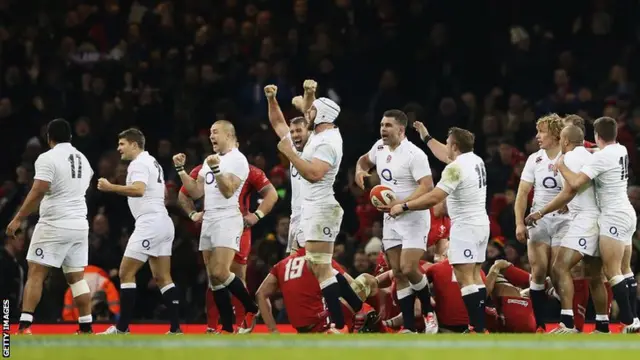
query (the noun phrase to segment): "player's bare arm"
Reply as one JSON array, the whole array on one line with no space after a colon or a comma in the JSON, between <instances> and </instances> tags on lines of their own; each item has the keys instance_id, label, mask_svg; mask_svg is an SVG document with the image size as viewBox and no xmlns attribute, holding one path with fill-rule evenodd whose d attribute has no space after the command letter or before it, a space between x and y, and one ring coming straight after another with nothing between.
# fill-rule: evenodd
<instances>
[{"instance_id":1,"label":"player's bare arm","mask_svg":"<svg viewBox=\"0 0 640 360\"><path fill-rule=\"evenodd\" d=\"M415 191L406 198L402 201L407 202L417 199L423 195L428 193L433 190L434 186L433 179L431 175L423 177L417 181L418 185Z\"/></svg>"},{"instance_id":2,"label":"player's bare arm","mask_svg":"<svg viewBox=\"0 0 640 360\"><path fill-rule=\"evenodd\" d=\"M203 212L199 212L197 211L193 200L188 196L181 192L178 192L178 203L180 207L189 217L192 221L197 222L202 221Z\"/></svg>"},{"instance_id":3,"label":"player's bare arm","mask_svg":"<svg viewBox=\"0 0 640 360\"><path fill-rule=\"evenodd\" d=\"M19 210L16 214L13 219L7 227L6 232L7 236L14 236L16 231L20 227L22 220L38 210L41 201L50 188L50 183L42 180L34 179L32 187Z\"/></svg>"},{"instance_id":4,"label":"player's bare arm","mask_svg":"<svg viewBox=\"0 0 640 360\"><path fill-rule=\"evenodd\" d=\"M376 275L377 284L378 288L385 288L391 286L393 277L393 270L389 270L385 272L377 276Z\"/></svg>"},{"instance_id":5,"label":"player's bare arm","mask_svg":"<svg viewBox=\"0 0 640 360\"><path fill-rule=\"evenodd\" d=\"M223 196L227 199L231 198L241 185L242 181L239 177L231 173L221 173L219 169L220 157L217 155L209 155L206 160L207 164L213 171L218 188ZM218 170L216 173L216 168Z\"/></svg>"},{"instance_id":6,"label":"player's bare arm","mask_svg":"<svg viewBox=\"0 0 640 360\"><path fill-rule=\"evenodd\" d=\"M184 167L186 160L186 155L182 153L173 156L174 166L179 176L184 187L189 194L192 199L198 199L204 196L204 179L199 175L197 179L193 179L184 169Z\"/></svg>"},{"instance_id":7,"label":"player's bare arm","mask_svg":"<svg viewBox=\"0 0 640 360\"><path fill-rule=\"evenodd\" d=\"M445 191L441 189L436 187L431 191L427 193L422 195L416 199L406 202L402 204L398 204L393 206L390 211L390 215L395 217L407 211L426 210L432 207L445 200L448 195Z\"/></svg>"},{"instance_id":8,"label":"player's bare arm","mask_svg":"<svg viewBox=\"0 0 640 360\"><path fill-rule=\"evenodd\" d=\"M268 105L268 115L270 123L277 135L281 139L285 137L289 134L290 130L276 98L277 92L277 86L273 85L267 85L264 89L265 95L267 99Z\"/></svg>"},{"instance_id":9,"label":"player's bare arm","mask_svg":"<svg viewBox=\"0 0 640 360\"><path fill-rule=\"evenodd\" d=\"M416 120L413 125L416 130L420 134L420 138L425 142L436 158L442 162L448 164L452 162L448 155L448 151L446 145L440 142L431 136L423 123Z\"/></svg>"},{"instance_id":10,"label":"player's bare arm","mask_svg":"<svg viewBox=\"0 0 640 360\"><path fill-rule=\"evenodd\" d=\"M357 186L363 190L365 189L364 178L371 176L370 171L376 165L371 162L367 153L363 154L358 160L356 164L355 175L355 181Z\"/></svg>"},{"instance_id":11,"label":"player's bare arm","mask_svg":"<svg viewBox=\"0 0 640 360\"><path fill-rule=\"evenodd\" d=\"M446 201L444 201L440 203L433 207L434 215L435 216L439 218L440 217L446 216L448 213L447 207L446 205Z\"/></svg>"},{"instance_id":12,"label":"player's bare arm","mask_svg":"<svg viewBox=\"0 0 640 360\"><path fill-rule=\"evenodd\" d=\"M268 184L258 191L263 201L259 205L255 212L249 214L244 217L245 226L250 227L256 224L257 222L270 213L278 200L278 196L277 192L275 188L272 184Z\"/></svg>"},{"instance_id":13,"label":"player's bare arm","mask_svg":"<svg viewBox=\"0 0 640 360\"><path fill-rule=\"evenodd\" d=\"M272 307L269 298L278 291L279 288L277 278L269 273L261 284L255 295L258 306L263 320L268 329L272 333L278 333L277 325L272 313Z\"/></svg>"},{"instance_id":14,"label":"player's bare arm","mask_svg":"<svg viewBox=\"0 0 640 360\"><path fill-rule=\"evenodd\" d=\"M517 240L524 243L528 239L528 234L525 223L525 216L528 200L528 196L533 187L533 184L523 180L520 180L519 186L514 204L514 212L516 224L516 236Z\"/></svg>"},{"instance_id":15,"label":"player's bare arm","mask_svg":"<svg viewBox=\"0 0 640 360\"><path fill-rule=\"evenodd\" d=\"M582 172L575 173L568 168L564 163L562 157L557 161L556 166L557 170L561 172L562 175L566 181L565 184L569 185L573 189L578 189L582 188L586 184L588 184L591 180L587 175Z\"/></svg>"},{"instance_id":16,"label":"player's bare arm","mask_svg":"<svg viewBox=\"0 0 640 360\"><path fill-rule=\"evenodd\" d=\"M486 277L485 284L486 289L488 294L492 294L494 289L496 280L502 273L505 269L512 265L512 264L505 260L497 260L494 264L490 269Z\"/></svg>"},{"instance_id":17,"label":"player's bare arm","mask_svg":"<svg viewBox=\"0 0 640 360\"><path fill-rule=\"evenodd\" d=\"M301 158L294 150L291 140L287 138L283 138L278 144L278 148L289 160L303 178L312 183L319 182L330 169L330 164L316 158L314 158L310 161L307 161Z\"/></svg>"},{"instance_id":18,"label":"player's bare arm","mask_svg":"<svg viewBox=\"0 0 640 360\"><path fill-rule=\"evenodd\" d=\"M317 82L313 80L308 79L304 81L303 86L304 92L302 106L302 111L303 113L310 109L313 103L316 99Z\"/></svg>"},{"instance_id":19,"label":"player's bare arm","mask_svg":"<svg viewBox=\"0 0 640 360\"><path fill-rule=\"evenodd\" d=\"M560 193L540 210L530 214L525 218L526 225L531 226L535 226L536 222L546 215L552 212L562 209L574 198L577 193L578 192L569 186L565 186Z\"/></svg>"},{"instance_id":20,"label":"player's bare arm","mask_svg":"<svg viewBox=\"0 0 640 360\"><path fill-rule=\"evenodd\" d=\"M112 192L123 196L132 197L142 197L144 194L147 185L142 182L135 182L129 185L119 185L110 183L107 179L103 178L99 178L97 186L98 190L105 192Z\"/></svg>"}]
</instances>

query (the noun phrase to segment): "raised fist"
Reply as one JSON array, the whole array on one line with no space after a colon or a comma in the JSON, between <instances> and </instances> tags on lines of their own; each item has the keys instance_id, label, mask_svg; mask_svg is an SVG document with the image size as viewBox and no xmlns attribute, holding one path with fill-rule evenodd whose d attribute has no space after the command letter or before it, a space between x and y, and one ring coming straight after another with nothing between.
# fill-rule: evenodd
<instances>
[{"instance_id":1,"label":"raised fist","mask_svg":"<svg viewBox=\"0 0 640 360\"><path fill-rule=\"evenodd\" d=\"M270 84L270 85L265 86L264 91L266 97L269 98L274 98L277 94L278 87L275 85Z\"/></svg>"},{"instance_id":2,"label":"raised fist","mask_svg":"<svg viewBox=\"0 0 640 360\"><path fill-rule=\"evenodd\" d=\"M174 166L184 166L184 165L186 161L186 156L184 153L180 153L173 156L173 160Z\"/></svg>"},{"instance_id":3,"label":"raised fist","mask_svg":"<svg viewBox=\"0 0 640 360\"><path fill-rule=\"evenodd\" d=\"M313 80L309 79L306 79L303 84L303 88L305 93L315 93L317 88L317 82Z\"/></svg>"},{"instance_id":4,"label":"raised fist","mask_svg":"<svg viewBox=\"0 0 640 360\"><path fill-rule=\"evenodd\" d=\"M206 159L207 165L210 167L212 167L220 164L220 159L219 155L215 154L213 155L209 155Z\"/></svg>"}]
</instances>

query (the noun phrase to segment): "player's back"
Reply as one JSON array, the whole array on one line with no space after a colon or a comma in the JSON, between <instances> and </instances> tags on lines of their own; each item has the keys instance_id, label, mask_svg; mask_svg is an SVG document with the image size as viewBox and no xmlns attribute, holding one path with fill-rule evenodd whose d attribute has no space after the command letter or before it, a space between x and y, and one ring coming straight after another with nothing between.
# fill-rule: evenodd
<instances>
[{"instance_id":1,"label":"player's back","mask_svg":"<svg viewBox=\"0 0 640 360\"><path fill-rule=\"evenodd\" d=\"M303 178L301 190L304 202L323 203L338 203L335 199L333 186L339 170L343 155L343 141L338 127L325 130L319 133L314 133L310 136L301 156L304 160L311 161L314 157L329 164L329 169L325 175L318 181L313 183Z\"/></svg>"},{"instance_id":2,"label":"player's back","mask_svg":"<svg viewBox=\"0 0 640 360\"><path fill-rule=\"evenodd\" d=\"M159 214L168 215L165 203L165 182L162 168L153 156L144 150L129 164L126 182L130 185L136 182L140 182L144 183L146 187L142 197L128 197L128 202L133 217L137 219L141 216L151 214Z\"/></svg>"},{"instance_id":3,"label":"player's back","mask_svg":"<svg viewBox=\"0 0 640 360\"><path fill-rule=\"evenodd\" d=\"M467 152L456 157L456 159L445 168L442 174L442 178L438 186L445 189L449 194L446 200L447 207L452 226L456 223L472 225L488 225L489 221L486 209L486 193L487 187L486 170L484 162L481 158L471 152Z\"/></svg>"},{"instance_id":4,"label":"player's back","mask_svg":"<svg viewBox=\"0 0 640 360\"><path fill-rule=\"evenodd\" d=\"M38 157L35 164L35 179L50 182L50 189L45 195L40 205L39 213L40 217L39 221L55 227L74 229L88 229L87 208L85 195L93 176L93 171L89 162L85 156L69 143L60 143Z\"/></svg>"},{"instance_id":5,"label":"player's back","mask_svg":"<svg viewBox=\"0 0 640 360\"><path fill-rule=\"evenodd\" d=\"M300 328L316 324L322 319L322 315L325 310L322 300L322 293L317 280L307 265L304 256L295 255L285 258L274 266L271 272L277 278L280 289L282 293L285 307L287 311L289 320L292 326L296 328Z\"/></svg>"},{"instance_id":6,"label":"player's back","mask_svg":"<svg viewBox=\"0 0 640 360\"><path fill-rule=\"evenodd\" d=\"M546 150L542 149L530 155L522 172L521 179L525 181L533 184L534 190L534 195L532 207L532 212L540 209L552 200L559 194L562 189L562 178L560 173L553 170L555 164L560 155L553 159L548 158Z\"/></svg>"},{"instance_id":7,"label":"player's back","mask_svg":"<svg viewBox=\"0 0 640 360\"><path fill-rule=\"evenodd\" d=\"M606 146L592 155L590 163L583 167L583 172L588 175L596 173L595 182L595 188L598 204L602 213L625 211L634 211L627 194L629 171L629 158L627 148L617 143Z\"/></svg>"},{"instance_id":8,"label":"player's back","mask_svg":"<svg viewBox=\"0 0 640 360\"><path fill-rule=\"evenodd\" d=\"M567 205L572 215L575 215L579 213L591 213L597 215L599 211L596 201L595 189L591 180L583 188L579 190L574 198ZM578 146L564 155L564 163L572 172L577 173L581 170L583 166L591 161L592 154L582 146ZM563 177L563 185L565 181Z\"/></svg>"},{"instance_id":9,"label":"player's back","mask_svg":"<svg viewBox=\"0 0 640 360\"><path fill-rule=\"evenodd\" d=\"M426 270L426 274L432 289L436 305L435 309L438 320L442 325L455 326L467 325L469 321L466 309L458 283L450 263L447 260L437 263L431 266Z\"/></svg>"}]
</instances>

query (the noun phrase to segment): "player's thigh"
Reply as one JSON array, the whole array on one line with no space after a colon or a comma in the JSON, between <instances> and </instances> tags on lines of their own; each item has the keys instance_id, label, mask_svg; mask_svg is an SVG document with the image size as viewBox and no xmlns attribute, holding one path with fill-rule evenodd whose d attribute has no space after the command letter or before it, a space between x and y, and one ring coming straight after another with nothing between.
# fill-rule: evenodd
<instances>
[{"instance_id":1,"label":"player's thigh","mask_svg":"<svg viewBox=\"0 0 640 360\"><path fill-rule=\"evenodd\" d=\"M88 230L75 230L66 232L73 243L69 248L62 264L63 271L70 268L75 269L84 269L84 267L88 265Z\"/></svg>"},{"instance_id":2,"label":"player's thigh","mask_svg":"<svg viewBox=\"0 0 640 360\"><path fill-rule=\"evenodd\" d=\"M135 276L147 260L143 261L131 257L127 257L125 253L125 255L122 259L119 269L119 275L121 282L127 282L131 281L135 282Z\"/></svg>"},{"instance_id":3,"label":"player's thigh","mask_svg":"<svg viewBox=\"0 0 640 360\"><path fill-rule=\"evenodd\" d=\"M561 249L569 249L586 256L596 256L599 254L598 245L598 227L596 221L579 221L578 220L572 223L564 237L562 238L561 245ZM566 255L567 251L563 251L565 257Z\"/></svg>"},{"instance_id":4,"label":"player's thigh","mask_svg":"<svg viewBox=\"0 0 640 360\"><path fill-rule=\"evenodd\" d=\"M601 213L598 220L600 231L599 233L601 237L606 237L617 240L627 245L631 245L633 234L635 233L637 224L637 218L635 214L625 211L619 211L621 212Z\"/></svg>"},{"instance_id":5,"label":"player's thigh","mask_svg":"<svg viewBox=\"0 0 640 360\"><path fill-rule=\"evenodd\" d=\"M231 250L231 253L234 254L240 250L240 242L244 229L244 225L242 215L232 216L225 218L215 220L211 228L211 236L213 248L214 248L214 254L218 248L223 248ZM232 255L230 259L234 259ZM220 253L225 253L224 251Z\"/></svg>"},{"instance_id":6,"label":"player's thigh","mask_svg":"<svg viewBox=\"0 0 640 360\"><path fill-rule=\"evenodd\" d=\"M149 220L144 221L138 220L135 225L135 228L129 239L124 253L124 257L131 258L143 263L147 261L150 256L157 256L157 252L159 244L160 237L164 238L164 226L159 228L157 223Z\"/></svg>"},{"instance_id":7,"label":"player's thigh","mask_svg":"<svg viewBox=\"0 0 640 360\"><path fill-rule=\"evenodd\" d=\"M38 223L33 232L26 258L29 262L37 263L45 266L57 268L61 267L69 251L75 243L74 239L69 239L67 234L70 230L53 227L46 224Z\"/></svg>"},{"instance_id":8,"label":"player's thigh","mask_svg":"<svg viewBox=\"0 0 640 360\"><path fill-rule=\"evenodd\" d=\"M389 268L393 270L394 271L394 275L397 273L401 273L400 270L401 259L402 247L400 246L396 246L385 250L386 257L388 262Z\"/></svg>"},{"instance_id":9,"label":"player's thigh","mask_svg":"<svg viewBox=\"0 0 640 360\"><path fill-rule=\"evenodd\" d=\"M304 247L304 236L302 236L302 229L300 224L301 214L291 218L289 226L288 241L287 248L287 252L290 252L294 248L298 246Z\"/></svg>"},{"instance_id":10,"label":"player's thigh","mask_svg":"<svg viewBox=\"0 0 640 360\"><path fill-rule=\"evenodd\" d=\"M151 272L159 287L166 285L171 281L171 256L159 256L157 257L150 257L148 260Z\"/></svg>"},{"instance_id":11,"label":"player's thigh","mask_svg":"<svg viewBox=\"0 0 640 360\"><path fill-rule=\"evenodd\" d=\"M548 218L547 228L549 234L551 238L551 247L558 247L562 245L562 240L568 232L572 223L573 223L567 216L557 215L558 216Z\"/></svg>"},{"instance_id":12,"label":"player's thigh","mask_svg":"<svg viewBox=\"0 0 640 360\"><path fill-rule=\"evenodd\" d=\"M622 262L626 246L624 242L618 239L607 236L601 234L599 238L599 243L600 253L603 264L603 268L606 275L609 278L621 273Z\"/></svg>"},{"instance_id":13,"label":"player's thigh","mask_svg":"<svg viewBox=\"0 0 640 360\"><path fill-rule=\"evenodd\" d=\"M551 247L548 243L544 242L534 241L529 241L527 247L528 245L528 257L530 265L532 269L532 274L536 279L536 281L543 281L546 276L548 270L551 254Z\"/></svg>"},{"instance_id":14,"label":"player's thigh","mask_svg":"<svg viewBox=\"0 0 640 360\"><path fill-rule=\"evenodd\" d=\"M414 250L420 250L425 251L427 247L428 234L430 222L429 213L425 211L425 215L419 212L416 214L408 213L406 217L404 215L396 218L393 224L393 228L397 234L399 234L402 240L402 246L403 250L409 249Z\"/></svg>"},{"instance_id":15,"label":"player's thigh","mask_svg":"<svg viewBox=\"0 0 640 360\"><path fill-rule=\"evenodd\" d=\"M453 265L454 274L458 283L459 283L461 287L474 284L475 280L474 277L475 267L476 263L458 263Z\"/></svg>"},{"instance_id":16,"label":"player's thigh","mask_svg":"<svg viewBox=\"0 0 640 360\"><path fill-rule=\"evenodd\" d=\"M551 221L549 218L543 218L538 221L536 225L528 229L529 243L543 243L549 246L553 245L552 244L552 235L549 230L549 225Z\"/></svg>"},{"instance_id":17,"label":"player's thigh","mask_svg":"<svg viewBox=\"0 0 640 360\"><path fill-rule=\"evenodd\" d=\"M304 207L302 216L301 225L304 236L306 241L321 241L333 243L340 231L344 212L339 204L325 204L327 205L309 206Z\"/></svg>"},{"instance_id":18,"label":"player's thigh","mask_svg":"<svg viewBox=\"0 0 640 360\"><path fill-rule=\"evenodd\" d=\"M461 264L475 264L481 262L485 256L486 246L486 237L488 238L487 234L480 230L481 227L468 225L454 225L451 230L448 253L447 257L452 265ZM484 244L484 251L482 248Z\"/></svg>"}]
</instances>

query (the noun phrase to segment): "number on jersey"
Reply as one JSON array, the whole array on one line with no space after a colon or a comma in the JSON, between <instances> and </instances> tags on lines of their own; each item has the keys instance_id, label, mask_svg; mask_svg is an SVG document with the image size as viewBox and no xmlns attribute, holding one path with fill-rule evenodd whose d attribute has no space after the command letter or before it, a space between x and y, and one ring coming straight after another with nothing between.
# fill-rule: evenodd
<instances>
[{"instance_id":1,"label":"number on jersey","mask_svg":"<svg viewBox=\"0 0 640 360\"><path fill-rule=\"evenodd\" d=\"M68 158L69 164L70 162L71 174L71 178L74 179L81 179L82 177L82 159L80 155L78 154L70 154Z\"/></svg>"},{"instance_id":2,"label":"number on jersey","mask_svg":"<svg viewBox=\"0 0 640 360\"><path fill-rule=\"evenodd\" d=\"M304 257L297 257L295 258L291 258L286 264L285 268L284 281L288 281L288 280L300 278L302 274L305 265L305 261Z\"/></svg>"},{"instance_id":3,"label":"number on jersey","mask_svg":"<svg viewBox=\"0 0 640 360\"><path fill-rule=\"evenodd\" d=\"M164 178L163 173L162 167L161 167L157 161L154 161L154 166L157 168L158 172L157 183L162 183Z\"/></svg>"},{"instance_id":4,"label":"number on jersey","mask_svg":"<svg viewBox=\"0 0 640 360\"><path fill-rule=\"evenodd\" d=\"M625 180L628 179L629 175L628 167L629 165L629 158L626 154L623 158L622 155L619 159L619 164L621 168L621 180Z\"/></svg>"},{"instance_id":5,"label":"number on jersey","mask_svg":"<svg viewBox=\"0 0 640 360\"><path fill-rule=\"evenodd\" d=\"M486 187L487 185L486 174L486 170L484 164L478 164L475 166L475 170L478 176L478 182L479 188Z\"/></svg>"}]
</instances>

